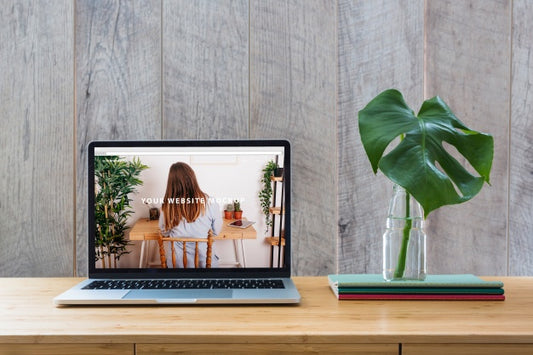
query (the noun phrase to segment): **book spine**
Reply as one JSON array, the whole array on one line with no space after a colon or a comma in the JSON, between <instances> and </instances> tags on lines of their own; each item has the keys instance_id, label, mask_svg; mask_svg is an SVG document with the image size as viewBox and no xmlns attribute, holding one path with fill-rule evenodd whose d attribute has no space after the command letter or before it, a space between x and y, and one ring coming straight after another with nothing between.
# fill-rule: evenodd
<instances>
[{"instance_id":1,"label":"book spine","mask_svg":"<svg viewBox=\"0 0 533 355\"><path fill-rule=\"evenodd\" d=\"M413 294L340 294L338 297L339 300L460 300L483 301L501 301L505 300L505 295L450 295L452 294L444 295Z\"/></svg>"}]
</instances>

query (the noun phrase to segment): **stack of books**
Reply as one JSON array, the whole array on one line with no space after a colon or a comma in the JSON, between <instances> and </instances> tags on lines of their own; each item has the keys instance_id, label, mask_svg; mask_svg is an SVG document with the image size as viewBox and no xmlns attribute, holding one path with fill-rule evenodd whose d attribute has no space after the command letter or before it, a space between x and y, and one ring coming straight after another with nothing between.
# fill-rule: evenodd
<instances>
[{"instance_id":1,"label":"stack of books","mask_svg":"<svg viewBox=\"0 0 533 355\"><path fill-rule=\"evenodd\" d=\"M499 300L505 300L503 281L485 281L471 274L449 275L428 275L424 281L409 280L393 281L384 281L382 274L341 274L328 276L330 287L339 300Z\"/></svg>"}]
</instances>

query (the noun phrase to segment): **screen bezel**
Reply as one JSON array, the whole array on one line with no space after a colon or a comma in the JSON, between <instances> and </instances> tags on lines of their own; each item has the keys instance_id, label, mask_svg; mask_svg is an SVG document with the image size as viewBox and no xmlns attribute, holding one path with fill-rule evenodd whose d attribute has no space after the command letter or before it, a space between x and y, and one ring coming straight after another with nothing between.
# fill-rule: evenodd
<instances>
[{"instance_id":1,"label":"screen bezel","mask_svg":"<svg viewBox=\"0 0 533 355\"><path fill-rule=\"evenodd\" d=\"M155 278L165 279L182 278L250 278L259 277L263 278L278 277L291 277L291 217L290 210L291 203L290 144L288 140L275 140L164 140L142 141L93 141L88 144L88 238L88 272L90 278L130 278L134 279ZM94 219L95 187L94 164L95 148L110 147L132 147L136 148L151 147L280 147L284 147L284 160L283 164L284 170L283 188L284 198L285 242L282 267L246 268L183 269L177 268L162 269L150 268L136 268L104 269L96 268L95 261L95 241L93 237L96 228Z\"/></svg>"}]
</instances>

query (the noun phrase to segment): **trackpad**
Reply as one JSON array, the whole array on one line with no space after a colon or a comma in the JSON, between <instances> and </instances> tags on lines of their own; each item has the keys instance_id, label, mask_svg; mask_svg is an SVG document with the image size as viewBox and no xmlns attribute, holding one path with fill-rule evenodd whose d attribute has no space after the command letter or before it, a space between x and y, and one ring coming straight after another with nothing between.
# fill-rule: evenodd
<instances>
[{"instance_id":1,"label":"trackpad","mask_svg":"<svg viewBox=\"0 0 533 355\"><path fill-rule=\"evenodd\" d=\"M170 290L142 290L133 290L123 297L123 299L231 299L233 294L233 290L221 289L208 289L206 290L202 289Z\"/></svg>"}]
</instances>

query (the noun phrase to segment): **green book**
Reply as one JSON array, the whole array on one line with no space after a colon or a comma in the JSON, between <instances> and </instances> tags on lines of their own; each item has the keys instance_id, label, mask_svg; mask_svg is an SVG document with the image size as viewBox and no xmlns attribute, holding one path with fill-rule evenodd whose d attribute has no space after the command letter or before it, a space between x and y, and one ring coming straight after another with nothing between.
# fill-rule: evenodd
<instances>
[{"instance_id":1,"label":"green book","mask_svg":"<svg viewBox=\"0 0 533 355\"><path fill-rule=\"evenodd\" d=\"M335 274L327 276L331 287L335 287L340 289L345 288L436 288L499 288L503 287L503 282L499 281L486 281L474 275L470 274L427 275L425 281L412 280L390 281L384 281L382 274Z\"/></svg>"}]
</instances>

